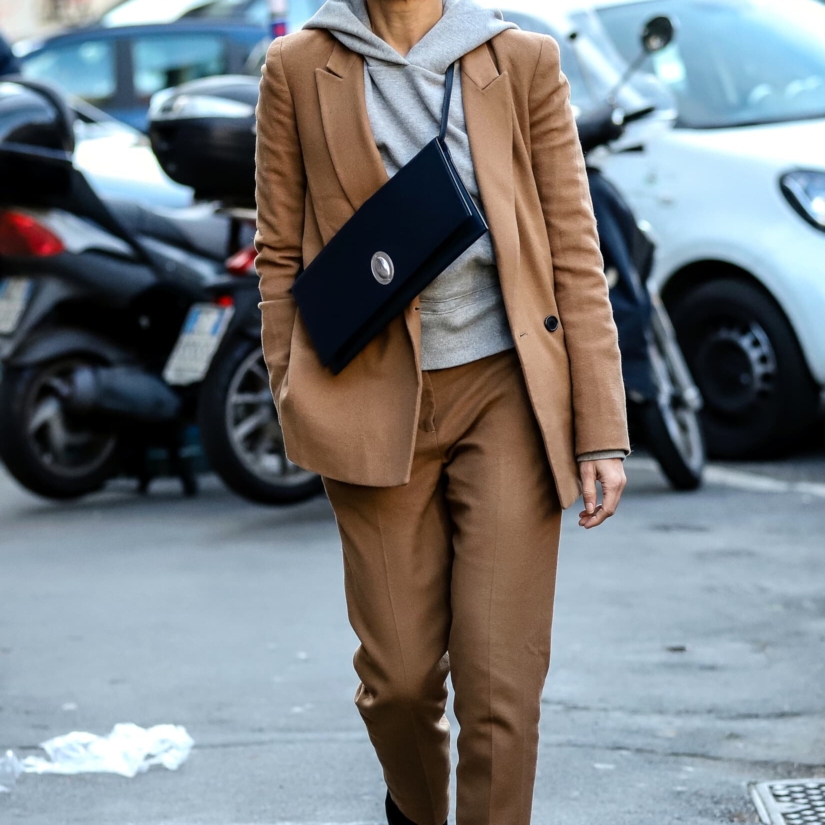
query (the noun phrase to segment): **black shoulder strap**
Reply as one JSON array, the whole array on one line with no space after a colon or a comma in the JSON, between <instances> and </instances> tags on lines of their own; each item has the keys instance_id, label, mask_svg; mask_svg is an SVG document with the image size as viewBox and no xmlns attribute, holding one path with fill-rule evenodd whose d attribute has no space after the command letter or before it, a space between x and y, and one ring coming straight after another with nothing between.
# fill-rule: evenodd
<instances>
[{"instance_id":1,"label":"black shoulder strap","mask_svg":"<svg viewBox=\"0 0 825 825\"><path fill-rule=\"evenodd\" d=\"M445 93L442 114L440 132L439 136L442 141L446 139L452 91L455 69L455 62L447 70L445 81Z\"/></svg>"}]
</instances>

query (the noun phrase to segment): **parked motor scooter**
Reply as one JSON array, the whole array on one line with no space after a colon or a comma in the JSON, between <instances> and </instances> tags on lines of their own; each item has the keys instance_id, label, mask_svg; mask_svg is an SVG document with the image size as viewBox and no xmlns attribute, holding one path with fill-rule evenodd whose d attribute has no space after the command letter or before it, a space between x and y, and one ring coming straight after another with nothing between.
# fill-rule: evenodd
<instances>
[{"instance_id":1,"label":"parked motor scooter","mask_svg":"<svg viewBox=\"0 0 825 825\"><path fill-rule=\"evenodd\" d=\"M243 231L255 230L255 110L259 81L248 76L219 76L192 81L157 93L151 101L149 134L153 151L166 174L179 183L192 187L197 200L220 203L220 212L231 220L234 255L226 264L245 294L251 288L256 304L240 334L222 345L204 380L196 411L203 450L210 464L230 487L243 496L262 502L301 500L322 491L321 478L297 467L286 458L282 433L272 399L261 344L258 280L254 270L255 251L248 236L244 244ZM275 482L278 486L277 499L273 494Z\"/></svg>"},{"instance_id":2,"label":"parked motor scooter","mask_svg":"<svg viewBox=\"0 0 825 825\"><path fill-rule=\"evenodd\" d=\"M587 171L615 319L618 327L624 379L631 422L642 434L649 449L674 487L683 490L696 489L701 483L705 460L704 443L698 416L702 400L678 344L668 315L658 294L649 281L655 250L647 228L636 220L622 195L591 160L590 153L600 147L607 147L623 135L627 124L653 114L651 107L627 115L617 106L612 94L605 105L577 118L579 133L587 163ZM673 25L665 16L650 20L642 35L643 55L660 50L670 43L674 35ZM624 80L630 76L635 67L631 66Z\"/></svg>"},{"instance_id":3,"label":"parked motor scooter","mask_svg":"<svg viewBox=\"0 0 825 825\"><path fill-rule=\"evenodd\" d=\"M187 456L202 393L223 411L227 401L215 397L215 384L203 381L212 368L231 375L225 390L235 392L242 407L255 381L237 360L240 345L260 338L257 285L254 279L234 277L224 264L232 242L233 220L207 207L171 214L125 203L103 202L72 162L73 138L71 115L59 94L43 85L17 79L0 89L0 362L0 456L13 476L33 492L52 498L72 498L94 491L117 474L138 477L145 487L150 477L147 458L156 447L164 448L189 494L196 490L195 468ZM276 420L239 421L221 415L225 442L235 446L245 475L232 477L232 486L257 501L293 501L320 491L318 480L286 462ZM254 437L254 460L249 459L249 444Z\"/></svg>"}]
</instances>

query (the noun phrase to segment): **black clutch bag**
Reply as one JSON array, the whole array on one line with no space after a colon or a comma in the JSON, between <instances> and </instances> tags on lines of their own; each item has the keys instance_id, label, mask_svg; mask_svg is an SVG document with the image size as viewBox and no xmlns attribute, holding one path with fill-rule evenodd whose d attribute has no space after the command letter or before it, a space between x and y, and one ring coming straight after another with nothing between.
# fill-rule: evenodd
<instances>
[{"instance_id":1,"label":"black clutch bag","mask_svg":"<svg viewBox=\"0 0 825 825\"><path fill-rule=\"evenodd\" d=\"M291 289L321 362L336 375L420 293L489 229L484 218L463 184L451 158L445 141L455 65L447 71L440 133L361 206L295 281Z\"/></svg>"}]
</instances>

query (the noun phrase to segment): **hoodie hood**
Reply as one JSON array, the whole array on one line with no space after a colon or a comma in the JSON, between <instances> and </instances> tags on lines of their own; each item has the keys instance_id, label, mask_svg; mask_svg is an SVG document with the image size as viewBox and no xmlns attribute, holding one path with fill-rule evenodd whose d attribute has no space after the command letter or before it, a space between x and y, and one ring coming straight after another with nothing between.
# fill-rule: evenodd
<instances>
[{"instance_id":1,"label":"hoodie hood","mask_svg":"<svg viewBox=\"0 0 825 825\"><path fill-rule=\"evenodd\" d=\"M363 56L369 65L386 64L397 66L414 66L442 76L451 64L505 30L516 26L503 20L500 11L481 7L473 0L444 0L442 17L404 57L372 31L365 0L328 0L303 27L327 30L346 47Z\"/></svg>"}]
</instances>

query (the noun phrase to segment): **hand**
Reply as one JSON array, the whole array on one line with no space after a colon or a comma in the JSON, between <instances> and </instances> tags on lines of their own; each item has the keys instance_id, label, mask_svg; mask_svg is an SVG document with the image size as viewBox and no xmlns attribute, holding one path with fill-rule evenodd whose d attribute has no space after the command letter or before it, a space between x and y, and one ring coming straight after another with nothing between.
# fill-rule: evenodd
<instances>
[{"instance_id":1,"label":"hand","mask_svg":"<svg viewBox=\"0 0 825 825\"><path fill-rule=\"evenodd\" d=\"M598 526L615 513L626 484L626 478L622 458L612 458L593 461L584 461L579 463L585 509L580 514L579 526L589 529ZM601 482L603 503L597 504L596 481Z\"/></svg>"}]
</instances>

